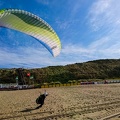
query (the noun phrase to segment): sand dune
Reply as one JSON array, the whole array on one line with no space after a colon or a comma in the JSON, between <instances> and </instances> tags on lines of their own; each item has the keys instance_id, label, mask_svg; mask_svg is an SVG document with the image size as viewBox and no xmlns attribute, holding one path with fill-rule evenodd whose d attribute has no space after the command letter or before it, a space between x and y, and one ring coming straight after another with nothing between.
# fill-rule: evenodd
<instances>
[{"instance_id":1,"label":"sand dune","mask_svg":"<svg viewBox=\"0 0 120 120\"><path fill-rule=\"evenodd\" d=\"M36 99L40 93L40 92L44 92L44 88L40 89L21 90L13 91L0 91L0 120L109 120L107 119L114 120L120 120L120 84L103 84L99 85L94 85L74 86L62 87L50 88L46 88L47 92L49 93L42 108L38 109L34 109L37 105L35 102Z\"/></svg>"}]
</instances>

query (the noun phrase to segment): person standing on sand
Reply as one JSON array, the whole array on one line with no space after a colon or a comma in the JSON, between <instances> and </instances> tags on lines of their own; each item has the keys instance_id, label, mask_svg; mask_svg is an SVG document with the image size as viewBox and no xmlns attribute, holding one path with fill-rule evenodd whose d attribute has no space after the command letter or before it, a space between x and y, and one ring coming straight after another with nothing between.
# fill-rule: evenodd
<instances>
[{"instance_id":1,"label":"person standing on sand","mask_svg":"<svg viewBox=\"0 0 120 120\"><path fill-rule=\"evenodd\" d=\"M47 94L46 89L44 93L45 94L40 94L40 96L36 99L36 103L41 105L37 106L39 107L36 107L36 109L40 109L38 108L42 107L43 103L44 105L44 101L46 97L47 95L48 97L48 92Z\"/></svg>"}]
</instances>

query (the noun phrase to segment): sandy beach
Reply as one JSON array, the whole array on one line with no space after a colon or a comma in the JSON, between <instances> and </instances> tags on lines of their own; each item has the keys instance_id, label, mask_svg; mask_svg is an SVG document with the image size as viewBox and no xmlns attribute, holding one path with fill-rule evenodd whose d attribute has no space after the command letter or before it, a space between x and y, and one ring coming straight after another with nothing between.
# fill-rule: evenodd
<instances>
[{"instance_id":1,"label":"sandy beach","mask_svg":"<svg viewBox=\"0 0 120 120\"><path fill-rule=\"evenodd\" d=\"M99 85L81 85L73 86L48 88L34 89L25 90L7 91L0 91L0 120L120 120L120 84L101 84ZM35 101L41 91L43 93L45 89L50 94L46 97L45 102L45 103L40 109L36 109L34 108L38 106Z\"/></svg>"}]
</instances>

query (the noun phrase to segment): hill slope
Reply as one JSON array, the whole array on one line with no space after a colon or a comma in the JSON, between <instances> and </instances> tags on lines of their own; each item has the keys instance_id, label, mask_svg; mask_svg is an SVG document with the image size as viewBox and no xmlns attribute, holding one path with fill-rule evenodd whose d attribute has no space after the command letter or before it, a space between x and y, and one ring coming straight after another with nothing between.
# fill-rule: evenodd
<instances>
[{"instance_id":1,"label":"hill slope","mask_svg":"<svg viewBox=\"0 0 120 120\"><path fill-rule=\"evenodd\" d=\"M26 81L30 81L30 78L25 75L29 72L30 72L34 79L35 84L36 83L51 82L60 81L61 83L65 83L69 81L70 80L90 79L107 79L116 78L120 78L120 59L105 59L103 60L98 60L90 61L82 63L77 63L64 66L50 66L45 68L29 69L24 69L24 78ZM16 69L0 69L0 83L4 83L15 82L15 79L18 74L16 71ZM32 79L31 80L32 82Z\"/></svg>"}]
</instances>

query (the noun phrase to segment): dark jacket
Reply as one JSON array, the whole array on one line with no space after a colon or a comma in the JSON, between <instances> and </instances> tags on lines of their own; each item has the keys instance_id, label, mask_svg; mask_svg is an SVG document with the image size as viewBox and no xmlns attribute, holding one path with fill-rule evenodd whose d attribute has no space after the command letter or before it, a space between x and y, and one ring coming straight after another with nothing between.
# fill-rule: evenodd
<instances>
[{"instance_id":1,"label":"dark jacket","mask_svg":"<svg viewBox=\"0 0 120 120\"><path fill-rule=\"evenodd\" d=\"M36 99L36 103L39 104L43 105L44 103L44 101L46 97L43 93L42 95L41 95Z\"/></svg>"}]
</instances>

